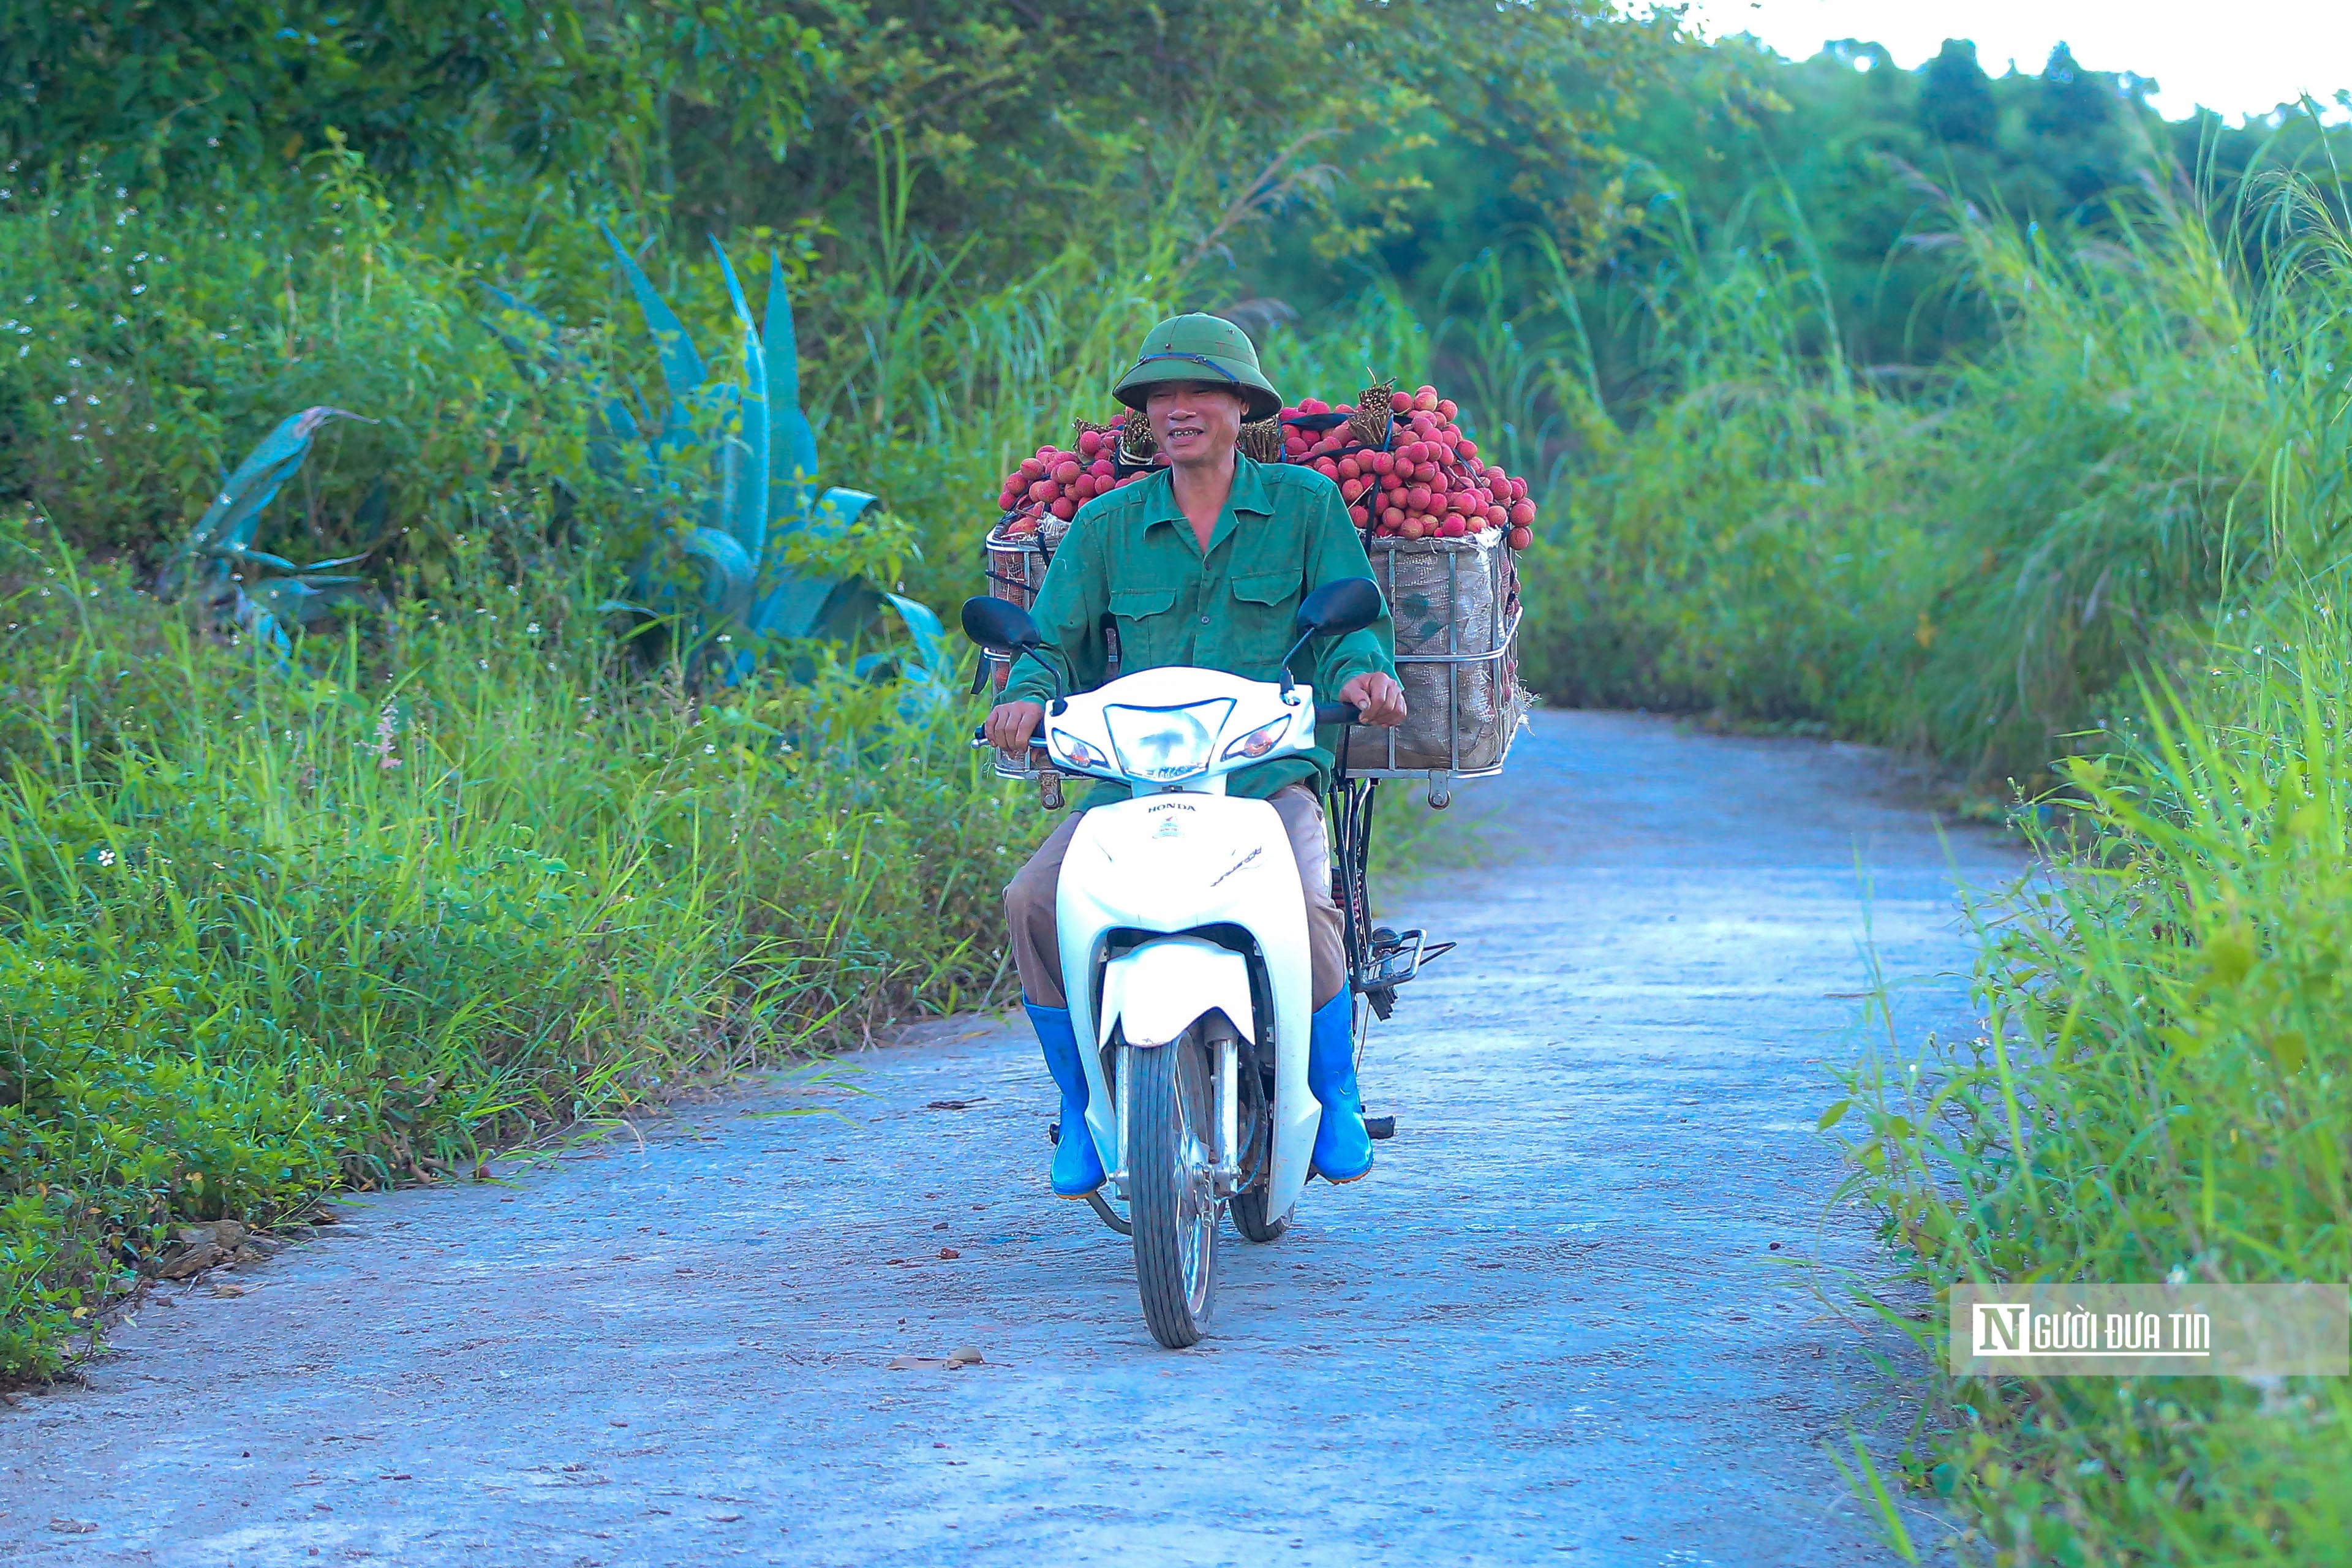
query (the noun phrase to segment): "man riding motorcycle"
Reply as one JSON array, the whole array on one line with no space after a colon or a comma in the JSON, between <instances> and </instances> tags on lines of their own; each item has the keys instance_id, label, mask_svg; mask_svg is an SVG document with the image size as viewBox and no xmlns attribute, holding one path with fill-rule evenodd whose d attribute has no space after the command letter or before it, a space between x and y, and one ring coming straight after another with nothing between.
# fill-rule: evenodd
<instances>
[{"instance_id":1,"label":"man riding motorcycle","mask_svg":"<svg viewBox=\"0 0 2352 1568\"><path fill-rule=\"evenodd\" d=\"M1277 680L1300 598L1323 583L1372 574L1336 484L1311 468L1262 465L1237 451L1241 423L1273 416L1282 405L1245 334L1230 321L1198 312L1171 318L1152 328L1114 395L1146 416L1167 467L1148 479L1097 497L1081 508L1049 568L1033 613L1045 646L1016 664L983 732L1002 751L1021 752L1036 733L1058 669L1066 691L1091 689L1106 678L1105 617L1118 628L1122 675L1171 665L1209 668L1255 680ZM1353 1067L1353 1008L1318 789L1334 761L1320 742L1312 752L1279 758L1232 774L1228 793L1269 801L1286 826L1306 895L1313 1008L1307 1081L1321 1109L1312 1169L1335 1184L1362 1177L1373 1163ZM1064 1105L1050 1179L1056 1194L1083 1199L1107 1180L1094 1141L1082 1134L1089 1093L1064 987L1056 928L1056 894L1063 858L1079 822L1073 813L1006 886L1005 910L1025 1005ZM1394 667L1392 626L1385 613L1372 627L1315 644L1314 689L1358 707L1366 724L1398 726L1407 711ZM1097 784L1089 805L1119 798L1121 786Z\"/></svg>"}]
</instances>

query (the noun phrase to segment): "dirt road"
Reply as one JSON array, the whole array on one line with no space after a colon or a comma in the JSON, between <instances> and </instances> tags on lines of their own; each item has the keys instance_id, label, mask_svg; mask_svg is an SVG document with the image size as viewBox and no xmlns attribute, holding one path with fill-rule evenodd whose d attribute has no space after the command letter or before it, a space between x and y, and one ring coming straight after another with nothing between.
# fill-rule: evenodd
<instances>
[{"instance_id":1,"label":"dirt road","mask_svg":"<svg viewBox=\"0 0 2352 1568\"><path fill-rule=\"evenodd\" d=\"M1946 972L1965 961L1952 879L1997 880L2011 857L1978 837L1942 841L1871 753L1808 742L1708 739L1628 715L1541 715L1504 780L1462 800L1500 847L1397 909L1464 944L1416 984L1371 1048L1367 1097L1401 1121L1370 1179L1343 1191L1311 1184L1293 1235L1267 1248L1229 1244L1216 1338L1188 1353L1156 1349L1139 1321L1124 1244L1044 1187L1051 1101L1033 1044L998 1020L969 1020L853 1059L861 1098L758 1086L497 1183L352 1201L350 1225L225 1283L146 1307L90 1383L0 1412L0 1561L179 1564L1241 1563L1849 1564L1891 1562L1822 1451L1900 1410L1869 1361L1887 1342L1822 1310L1788 1259L1868 1260L1863 1221L1822 1215L1833 1163L1811 1131L1864 982L1864 917L1890 973ZM1909 994L1917 1018L1965 1016L1949 980ZM982 1365L889 1369L971 1345Z\"/></svg>"}]
</instances>

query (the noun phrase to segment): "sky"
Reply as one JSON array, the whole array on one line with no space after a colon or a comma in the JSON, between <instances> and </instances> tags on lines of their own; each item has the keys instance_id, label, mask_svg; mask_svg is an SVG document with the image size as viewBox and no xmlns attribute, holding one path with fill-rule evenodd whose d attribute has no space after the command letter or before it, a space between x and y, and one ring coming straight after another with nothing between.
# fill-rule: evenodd
<instances>
[{"instance_id":1,"label":"sky","mask_svg":"<svg viewBox=\"0 0 2352 1568\"><path fill-rule=\"evenodd\" d=\"M2335 97L2352 86L2352 0L1692 0L1688 19L1711 37L1750 32L1788 58L1807 59L1831 39L1852 37L1884 45L1900 68L1916 68L1950 37L1971 39L1987 71L2001 75L2013 58L2020 70L2038 74L2054 44L2063 39L2084 68L2107 72L2131 71L2161 84L2150 100L2167 118L2184 118L2201 104L2234 122L2308 92L2341 120L2346 112Z\"/></svg>"}]
</instances>

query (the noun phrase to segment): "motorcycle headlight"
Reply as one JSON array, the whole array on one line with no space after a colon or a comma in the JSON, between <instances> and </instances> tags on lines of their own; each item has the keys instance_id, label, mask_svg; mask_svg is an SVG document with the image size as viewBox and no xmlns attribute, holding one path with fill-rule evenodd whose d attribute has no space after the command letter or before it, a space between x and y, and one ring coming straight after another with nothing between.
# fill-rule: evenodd
<instances>
[{"instance_id":1,"label":"motorcycle headlight","mask_svg":"<svg viewBox=\"0 0 2352 1568\"><path fill-rule=\"evenodd\" d=\"M1201 774L1209 768L1215 736L1234 705L1230 699L1223 699L1171 709L1149 709L1113 705L1104 708L1105 721L1120 772L1129 777L1169 784Z\"/></svg>"},{"instance_id":2,"label":"motorcycle headlight","mask_svg":"<svg viewBox=\"0 0 2352 1568\"><path fill-rule=\"evenodd\" d=\"M1228 745L1222 754L1221 760L1232 760L1237 757L1253 760L1265 756L1285 739L1292 727L1294 721L1291 716L1286 716L1246 734Z\"/></svg>"},{"instance_id":3,"label":"motorcycle headlight","mask_svg":"<svg viewBox=\"0 0 2352 1568\"><path fill-rule=\"evenodd\" d=\"M1048 731L1049 748L1063 761L1081 772L1109 768L1110 760L1078 738L1060 731Z\"/></svg>"}]
</instances>

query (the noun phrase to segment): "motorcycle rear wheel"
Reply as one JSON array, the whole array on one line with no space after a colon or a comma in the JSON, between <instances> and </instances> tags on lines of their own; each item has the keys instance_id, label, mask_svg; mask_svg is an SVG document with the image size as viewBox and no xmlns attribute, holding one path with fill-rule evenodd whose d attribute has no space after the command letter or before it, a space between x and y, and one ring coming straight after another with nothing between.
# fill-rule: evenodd
<instances>
[{"instance_id":1,"label":"motorcycle rear wheel","mask_svg":"<svg viewBox=\"0 0 2352 1568\"><path fill-rule=\"evenodd\" d=\"M1126 1050L1126 1069L1133 1074L1129 1098L1130 1196L1129 1208L1139 1296L1147 1323L1157 1342L1170 1349L1188 1348L1205 1337L1214 1303L1219 1227L1212 1149L1206 1140L1213 1101L1204 1047L1191 1031L1170 1046Z\"/></svg>"},{"instance_id":2,"label":"motorcycle rear wheel","mask_svg":"<svg viewBox=\"0 0 2352 1568\"><path fill-rule=\"evenodd\" d=\"M1286 1233L1292 1215L1289 1210L1277 1216L1267 1214L1270 1192L1273 1134L1270 1099L1266 1093L1244 1094L1244 1106L1249 1130L1238 1163L1251 1184L1230 1200L1229 1210L1235 1230L1250 1243L1270 1243ZM1255 1087L1255 1070L1242 1079L1244 1089Z\"/></svg>"},{"instance_id":3,"label":"motorcycle rear wheel","mask_svg":"<svg viewBox=\"0 0 2352 1568\"><path fill-rule=\"evenodd\" d=\"M1229 1210L1236 1231L1245 1239L1254 1243L1271 1243L1286 1233L1291 1222L1291 1211L1270 1218L1267 1214L1269 1196L1266 1187L1262 1184L1232 1198Z\"/></svg>"}]
</instances>

